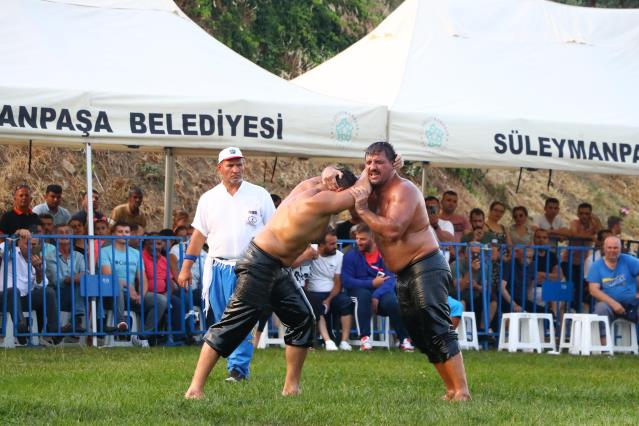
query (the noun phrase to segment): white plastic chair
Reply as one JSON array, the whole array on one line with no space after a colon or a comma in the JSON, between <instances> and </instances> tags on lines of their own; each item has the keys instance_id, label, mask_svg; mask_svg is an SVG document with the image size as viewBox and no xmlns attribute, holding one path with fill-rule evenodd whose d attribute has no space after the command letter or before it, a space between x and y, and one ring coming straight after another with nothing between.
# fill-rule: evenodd
<instances>
[{"instance_id":1,"label":"white plastic chair","mask_svg":"<svg viewBox=\"0 0 639 426\"><path fill-rule=\"evenodd\" d=\"M639 348L637 336L637 325L624 319L618 319L613 322L611 326L613 350L614 353L632 353L639 356Z\"/></svg>"},{"instance_id":2,"label":"white plastic chair","mask_svg":"<svg viewBox=\"0 0 639 426\"><path fill-rule=\"evenodd\" d=\"M609 321L607 316L600 316L592 314L576 314L568 313L563 316L559 350L568 349L569 353L576 355L580 354L585 356L593 354L600 354L607 353L613 355L613 348ZM601 344L600 325L604 323L605 337L606 344ZM570 331L568 334L568 327L570 327ZM567 325L570 320L570 326Z\"/></svg>"},{"instance_id":3,"label":"white plastic chair","mask_svg":"<svg viewBox=\"0 0 639 426\"><path fill-rule=\"evenodd\" d=\"M473 349L479 351L478 336L475 315L473 312L463 312L457 329L458 335L458 341L461 349L466 350Z\"/></svg>"},{"instance_id":4,"label":"white plastic chair","mask_svg":"<svg viewBox=\"0 0 639 426\"><path fill-rule=\"evenodd\" d=\"M539 321L537 314L527 313L507 313L502 315L498 351L505 350L509 352L515 352L519 350L526 352L531 352L536 351L542 354L542 342L540 334Z\"/></svg>"}]
</instances>

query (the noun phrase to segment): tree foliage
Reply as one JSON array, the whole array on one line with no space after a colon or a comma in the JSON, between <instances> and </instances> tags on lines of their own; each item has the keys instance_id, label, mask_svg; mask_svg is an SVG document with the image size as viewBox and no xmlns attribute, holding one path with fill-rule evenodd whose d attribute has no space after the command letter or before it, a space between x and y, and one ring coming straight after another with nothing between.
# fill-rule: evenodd
<instances>
[{"instance_id":1,"label":"tree foliage","mask_svg":"<svg viewBox=\"0 0 639 426\"><path fill-rule=\"evenodd\" d=\"M274 73L287 78L292 78L321 63L338 53L364 36L399 4L402 0L286 0L178 0L177 3L185 13L220 41L253 62Z\"/></svg>"}]
</instances>

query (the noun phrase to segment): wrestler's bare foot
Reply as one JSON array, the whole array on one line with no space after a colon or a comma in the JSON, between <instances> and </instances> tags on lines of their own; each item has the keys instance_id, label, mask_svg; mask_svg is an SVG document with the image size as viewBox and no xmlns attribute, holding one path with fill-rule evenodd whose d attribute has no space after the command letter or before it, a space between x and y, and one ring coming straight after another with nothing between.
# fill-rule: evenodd
<instances>
[{"instance_id":1,"label":"wrestler's bare foot","mask_svg":"<svg viewBox=\"0 0 639 426\"><path fill-rule=\"evenodd\" d=\"M282 391L282 396L293 396L300 395L302 392L298 385L293 387L285 387Z\"/></svg>"},{"instance_id":2,"label":"wrestler's bare foot","mask_svg":"<svg viewBox=\"0 0 639 426\"><path fill-rule=\"evenodd\" d=\"M469 393L464 391L458 391L460 392L455 392L453 396L449 401L455 402L470 401L471 397Z\"/></svg>"},{"instance_id":3,"label":"wrestler's bare foot","mask_svg":"<svg viewBox=\"0 0 639 426\"><path fill-rule=\"evenodd\" d=\"M197 400L201 399L205 396L204 395L203 391L189 388L184 395L185 399L193 399Z\"/></svg>"},{"instance_id":4,"label":"wrestler's bare foot","mask_svg":"<svg viewBox=\"0 0 639 426\"><path fill-rule=\"evenodd\" d=\"M446 394L444 396L443 395L441 399L445 401L449 401L453 399L455 395L455 391L453 390L447 390Z\"/></svg>"}]
</instances>

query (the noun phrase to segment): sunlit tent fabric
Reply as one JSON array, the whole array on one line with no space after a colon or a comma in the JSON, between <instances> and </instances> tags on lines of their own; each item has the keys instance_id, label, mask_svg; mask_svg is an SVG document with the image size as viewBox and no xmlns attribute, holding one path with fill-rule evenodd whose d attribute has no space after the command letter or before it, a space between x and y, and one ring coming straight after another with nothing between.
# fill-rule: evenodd
<instances>
[{"instance_id":1,"label":"sunlit tent fabric","mask_svg":"<svg viewBox=\"0 0 639 426\"><path fill-rule=\"evenodd\" d=\"M314 93L294 85L262 69L220 43L196 25L171 0L2 0L0 6L0 143L32 140L36 143L82 144L87 136L95 146L139 146L143 148L219 149L233 144L247 150L312 157L361 157L364 148L372 141L385 137L387 112L385 107L341 100Z\"/></svg>"},{"instance_id":2,"label":"sunlit tent fabric","mask_svg":"<svg viewBox=\"0 0 639 426\"><path fill-rule=\"evenodd\" d=\"M446 166L528 167L604 173L639 174L639 85L634 83L639 75L639 10L598 9L569 6L541 0L407 0L370 34L340 54L296 79L294 83L318 92L364 102L380 103L389 106L389 139L407 159L427 161Z\"/></svg>"}]
</instances>

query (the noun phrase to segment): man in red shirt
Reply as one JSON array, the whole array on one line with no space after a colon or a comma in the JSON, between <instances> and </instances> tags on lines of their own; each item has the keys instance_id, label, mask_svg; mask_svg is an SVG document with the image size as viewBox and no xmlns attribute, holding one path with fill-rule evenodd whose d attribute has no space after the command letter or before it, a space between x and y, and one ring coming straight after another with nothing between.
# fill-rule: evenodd
<instances>
[{"instance_id":1,"label":"man in red shirt","mask_svg":"<svg viewBox=\"0 0 639 426\"><path fill-rule=\"evenodd\" d=\"M12 210L5 212L0 219L0 234L12 235L17 229L26 229L35 231L34 227L41 222L37 214L33 213L30 207L32 199L30 187L26 184L22 183L15 188L13 195L14 200Z\"/></svg>"}]
</instances>

